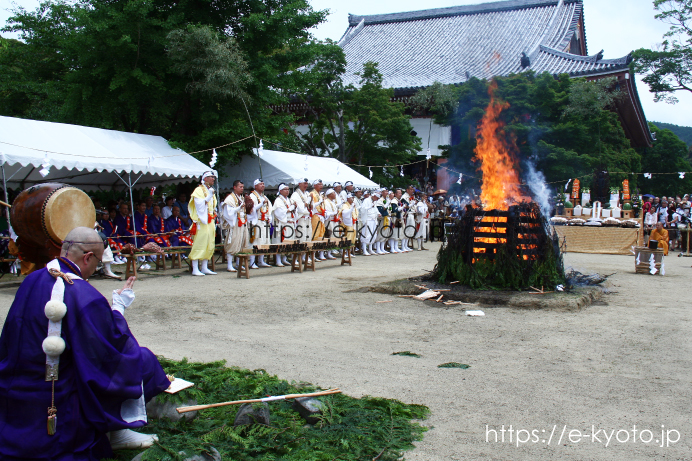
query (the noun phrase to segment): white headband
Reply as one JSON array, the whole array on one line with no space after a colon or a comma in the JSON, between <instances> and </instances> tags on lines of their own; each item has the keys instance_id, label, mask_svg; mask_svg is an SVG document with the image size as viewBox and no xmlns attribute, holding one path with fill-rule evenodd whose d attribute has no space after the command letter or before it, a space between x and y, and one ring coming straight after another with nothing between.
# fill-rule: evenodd
<instances>
[{"instance_id":1,"label":"white headband","mask_svg":"<svg viewBox=\"0 0 692 461\"><path fill-rule=\"evenodd\" d=\"M345 187L352 186L353 184L353 182L352 181L348 181L345 183Z\"/></svg>"},{"instance_id":2,"label":"white headband","mask_svg":"<svg viewBox=\"0 0 692 461\"><path fill-rule=\"evenodd\" d=\"M333 187L341 186L343 185L339 182L335 182L333 185Z\"/></svg>"},{"instance_id":3,"label":"white headband","mask_svg":"<svg viewBox=\"0 0 692 461\"><path fill-rule=\"evenodd\" d=\"M256 186L261 183L263 184L263 180L261 179L256 179L253 184L253 187Z\"/></svg>"},{"instance_id":4,"label":"white headband","mask_svg":"<svg viewBox=\"0 0 692 461\"><path fill-rule=\"evenodd\" d=\"M314 186L314 185L318 184L322 184L322 180L320 179L316 179L318 180L313 181L312 185Z\"/></svg>"},{"instance_id":5,"label":"white headband","mask_svg":"<svg viewBox=\"0 0 692 461\"><path fill-rule=\"evenodd\" d=\"M329 196L330 194L335 193L335 190L331 188L326 192L326 195Z\"/></svg>"},{"instance_id":6,"label":"white headband","mask_svg":"<svg viewBox=\"0 0 692 461\"><path fill-rule=\"evenodd\" d=\"M280 184L278 188L279 193L280 192L285 189L289 189L289 187L285 184Z\"/></svg>"},{"instance_id":7,"label":"white headband","mask_svg":"<svg viewBox=\"0 0 692 461\"><path fill-rule=\"evenodd\" d=\"M208 171L203 174L201 179L202 183L207 177L215 177L215 176L212 172Z\"/></svg>"}]
</instances>

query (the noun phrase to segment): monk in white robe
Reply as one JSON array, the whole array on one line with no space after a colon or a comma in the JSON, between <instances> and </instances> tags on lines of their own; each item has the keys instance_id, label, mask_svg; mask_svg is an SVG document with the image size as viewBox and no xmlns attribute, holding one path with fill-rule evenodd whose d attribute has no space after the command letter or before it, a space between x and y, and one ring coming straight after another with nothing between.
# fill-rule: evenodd
<instances>
[{"instance_id":1,"label":"monk in white robe","mask_svg":"<svg viewBox=\"0 0 692 461\"><path fill-rule=\"evenodd\" d=\"M217 274L208 268L208 261L213 257L215 246L216 220L216 209L217 203L213 187L215 178L212 172L205 172L202 178L202 183L193 192L188 207L191 219L194 223L195 229L192 248L189 257L192 262L192 275L196 276L211 275ZM201 269L199 266L200 259L202 262Z\"/></svg>"},{"instance_id":2,"label":"monk in white robe","mask_svg":"<svg viewBox=\"0 0 692 461\"><path fill-rule=\"evenodd\" d=\"M271 237L270 233L272 218L272 205L269 199L264 195L265 185L262 179L256 179L253 184L254 190L249 196L254 205L252 212L248 216L248 226L250 242L253 245L269 245L271 241ZM259 267L270 267L264 260L264 255L259 255L256 262L255 256L250 256L250 266L253 270Z\"/></svg>"},{"instance_id":3,"label":"monk in white robe","mask_svg":"<svg viewBox=\"0 0 692 461\"><path fill-rule=\"evenodd\" d=\"M233 187L233 191L228 195L224 201L221 209L222 217L222 227L225 231L224 246L224 250L227 256L227 270L230 272L236 272L233 264L234 256L247 248L249 241L247 227L247 217L246 208L244 200L244 185L241 181L235 180Z\"/></svg>"},{"instance_id":4,"label":"monk in white robe","mask_svg":"<svg viewBox=\"0 0 692 461\"><path fill-rule=\"evenodd\" d=\"M272 237L272 244L279 244L284 243L284 240L295 240L295 220L297 205L291 201L288 197L290 190L286 184L281 184L278 189L279 194L273 205L274 229L274 233ZM288 260L286 254L277 254L276 261L276 266L281 267L291 264Z\"/></svg>"}]
</instances>

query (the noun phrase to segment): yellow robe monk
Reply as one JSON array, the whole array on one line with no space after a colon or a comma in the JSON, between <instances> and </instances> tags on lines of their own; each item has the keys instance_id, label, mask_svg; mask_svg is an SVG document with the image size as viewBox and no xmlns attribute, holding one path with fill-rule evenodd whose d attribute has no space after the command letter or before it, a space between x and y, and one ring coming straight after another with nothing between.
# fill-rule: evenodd
<instances>
[{"instance_id":1,"label":"yellow robe monk","mask_svg":"<svg viewBox=\"0 0 692 461\"><path fill-rule=\"evenodd\" d=\"M213 194L209 197L210 191L204 184L200 184L192 193L189 205L190 218L196 225L196 233L193 238L193 244L189 258L193 260L207 260L213 257L215 246L215 236L216 226L215 222L217 203L216 198ZM196 209L200 203L205 203L201 210Z\"/></svg>"},{"instance_id":2,"label":"yellow robe monk","mask_svg":"<svg viewBox=\"0 0 692 461\"><path fill-rule=\"evenodd\" d=\"M664 255L668 255L668 251L669 247L668 245L669 239L668 231L665 229L659 229L657 228L651 231L650 240L654 240L658 241L658 247L664 249Z\"/></svg>"},{"instance_id":3,"label":"yellow robe monk","mask_svg":"<svg viewBox=\"0 0 692 461\"><path fill-rule=\"evenodd\" d=\"M312 220L312 236L311 240L318 240L323 238L325 231L325 226L323 221L325 213L324 204L324 198L314 188L310 193L312 200L313 211Z\"/></svg>"}]
</instances>

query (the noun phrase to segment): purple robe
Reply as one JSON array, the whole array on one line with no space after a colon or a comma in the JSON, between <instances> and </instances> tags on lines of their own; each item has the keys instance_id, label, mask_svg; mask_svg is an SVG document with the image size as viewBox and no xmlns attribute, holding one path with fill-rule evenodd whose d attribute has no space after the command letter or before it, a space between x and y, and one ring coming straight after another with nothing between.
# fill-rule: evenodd
<instances>
[{"instance_id":1,"label":"purple robe","mask_svg":"<svg viewBox=\"0 0 692 461\"><path fill-rule=\"evenodd\" d=\"M51 383L45 380L46 358L41 345L47 335L48 321L44 313L44 306L49 299L56 280L45 268L28 275L19 288L5 322L0 340L0 460L90 461L113 456L105 433L112 430L143 427L144 421L125 422L121 417L121 406L126 401L140 398L143 390L145 400L149 400L167 388L170 384L162 368L151 351L138 345L122 315L112 310L107 300L85 280L75 280L73 285L65 284L64 302L67 306L67 313L62 321L62 335L67 347L60 357L59 378L55 383L55 405L57 409L57 432L50 437L46 430L47 410L51 403ZM79 269L70 262L60 258L60 271L80 274Z\"/></svg>"},{"instance_id":2,"label":"purple robe","mask_svg":"<svg viewBox=\"0 0 692 461\"><path fill-rule=\"evenodd\" d=\"M134 243L133 234L132 218L127 216L123 216L119 213L115 217L114 222L117 227L117 231L121 241L124 244L130 243ZM128 217L130 222L130 226L128 226Z\"/></svg>"},{"instance_id":3,"label":"purple robe","mask_svg":"<svg viewBox=\"0 0 692 461\"><path fill-rule=\"evenodd\" d=\"M192 246L192 240L189 235L184 235L187 231L183 222L181 218L176 218L172 216L165 220L165 232L176 232L175 234L171 234L169 238L170 246L174 247L179 246Z\"/></svg>"},{"instance_id":4,"label":"purple robe","mask_svg":"<svg viewBox=\"0 0 692 461\"><path fill-rule=\"evenodd\" d=\"M147 225L147 234L160 234L166 232L165 227L165 222L161 216L157 217L153 216L148 216ZM147 243L152 242L157 244L162 247L169 247L168 236L162 235L155 235L147 238Z\"/></svg>"},{"instance_id":5,"label":"purple robe","mask_svg":"<svg viewBox=\"0 0 692 461\"><path fill-rule=\"evenodd\" d=\"M138 234L147 235L147 225L148 219L147 215L137 211L134 213L135 229Z\"/></svg>"}]
</instances>

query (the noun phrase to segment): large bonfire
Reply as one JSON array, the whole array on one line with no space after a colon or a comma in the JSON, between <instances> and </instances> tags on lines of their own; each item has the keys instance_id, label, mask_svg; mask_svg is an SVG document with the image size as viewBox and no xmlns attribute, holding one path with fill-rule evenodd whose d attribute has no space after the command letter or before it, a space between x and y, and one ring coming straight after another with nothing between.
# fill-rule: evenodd
<instances>
[{"instance_id":1,"label":"large bonfire","mask_svg":"<svg viewBox=\"0 0 692 461\"><path fill-rule=\"evenodd\" d=\"M515 136L505 133L501 113L509 107L509 103L498 100L495 95L497 85L493 80L489 87L490 102L478 127L474 160L480 162L479 169L482 173L481 203L479 207L468 210L452 229L438 255L438 263L435 269L435 276L441 283L457 280L473 288L500 288L523 289L532 286L548 286L560 283L565 279L557 237L550 232L549 227L538 206L522 191L516 157L517 149Z\"/></svg>"}]
</instances>

